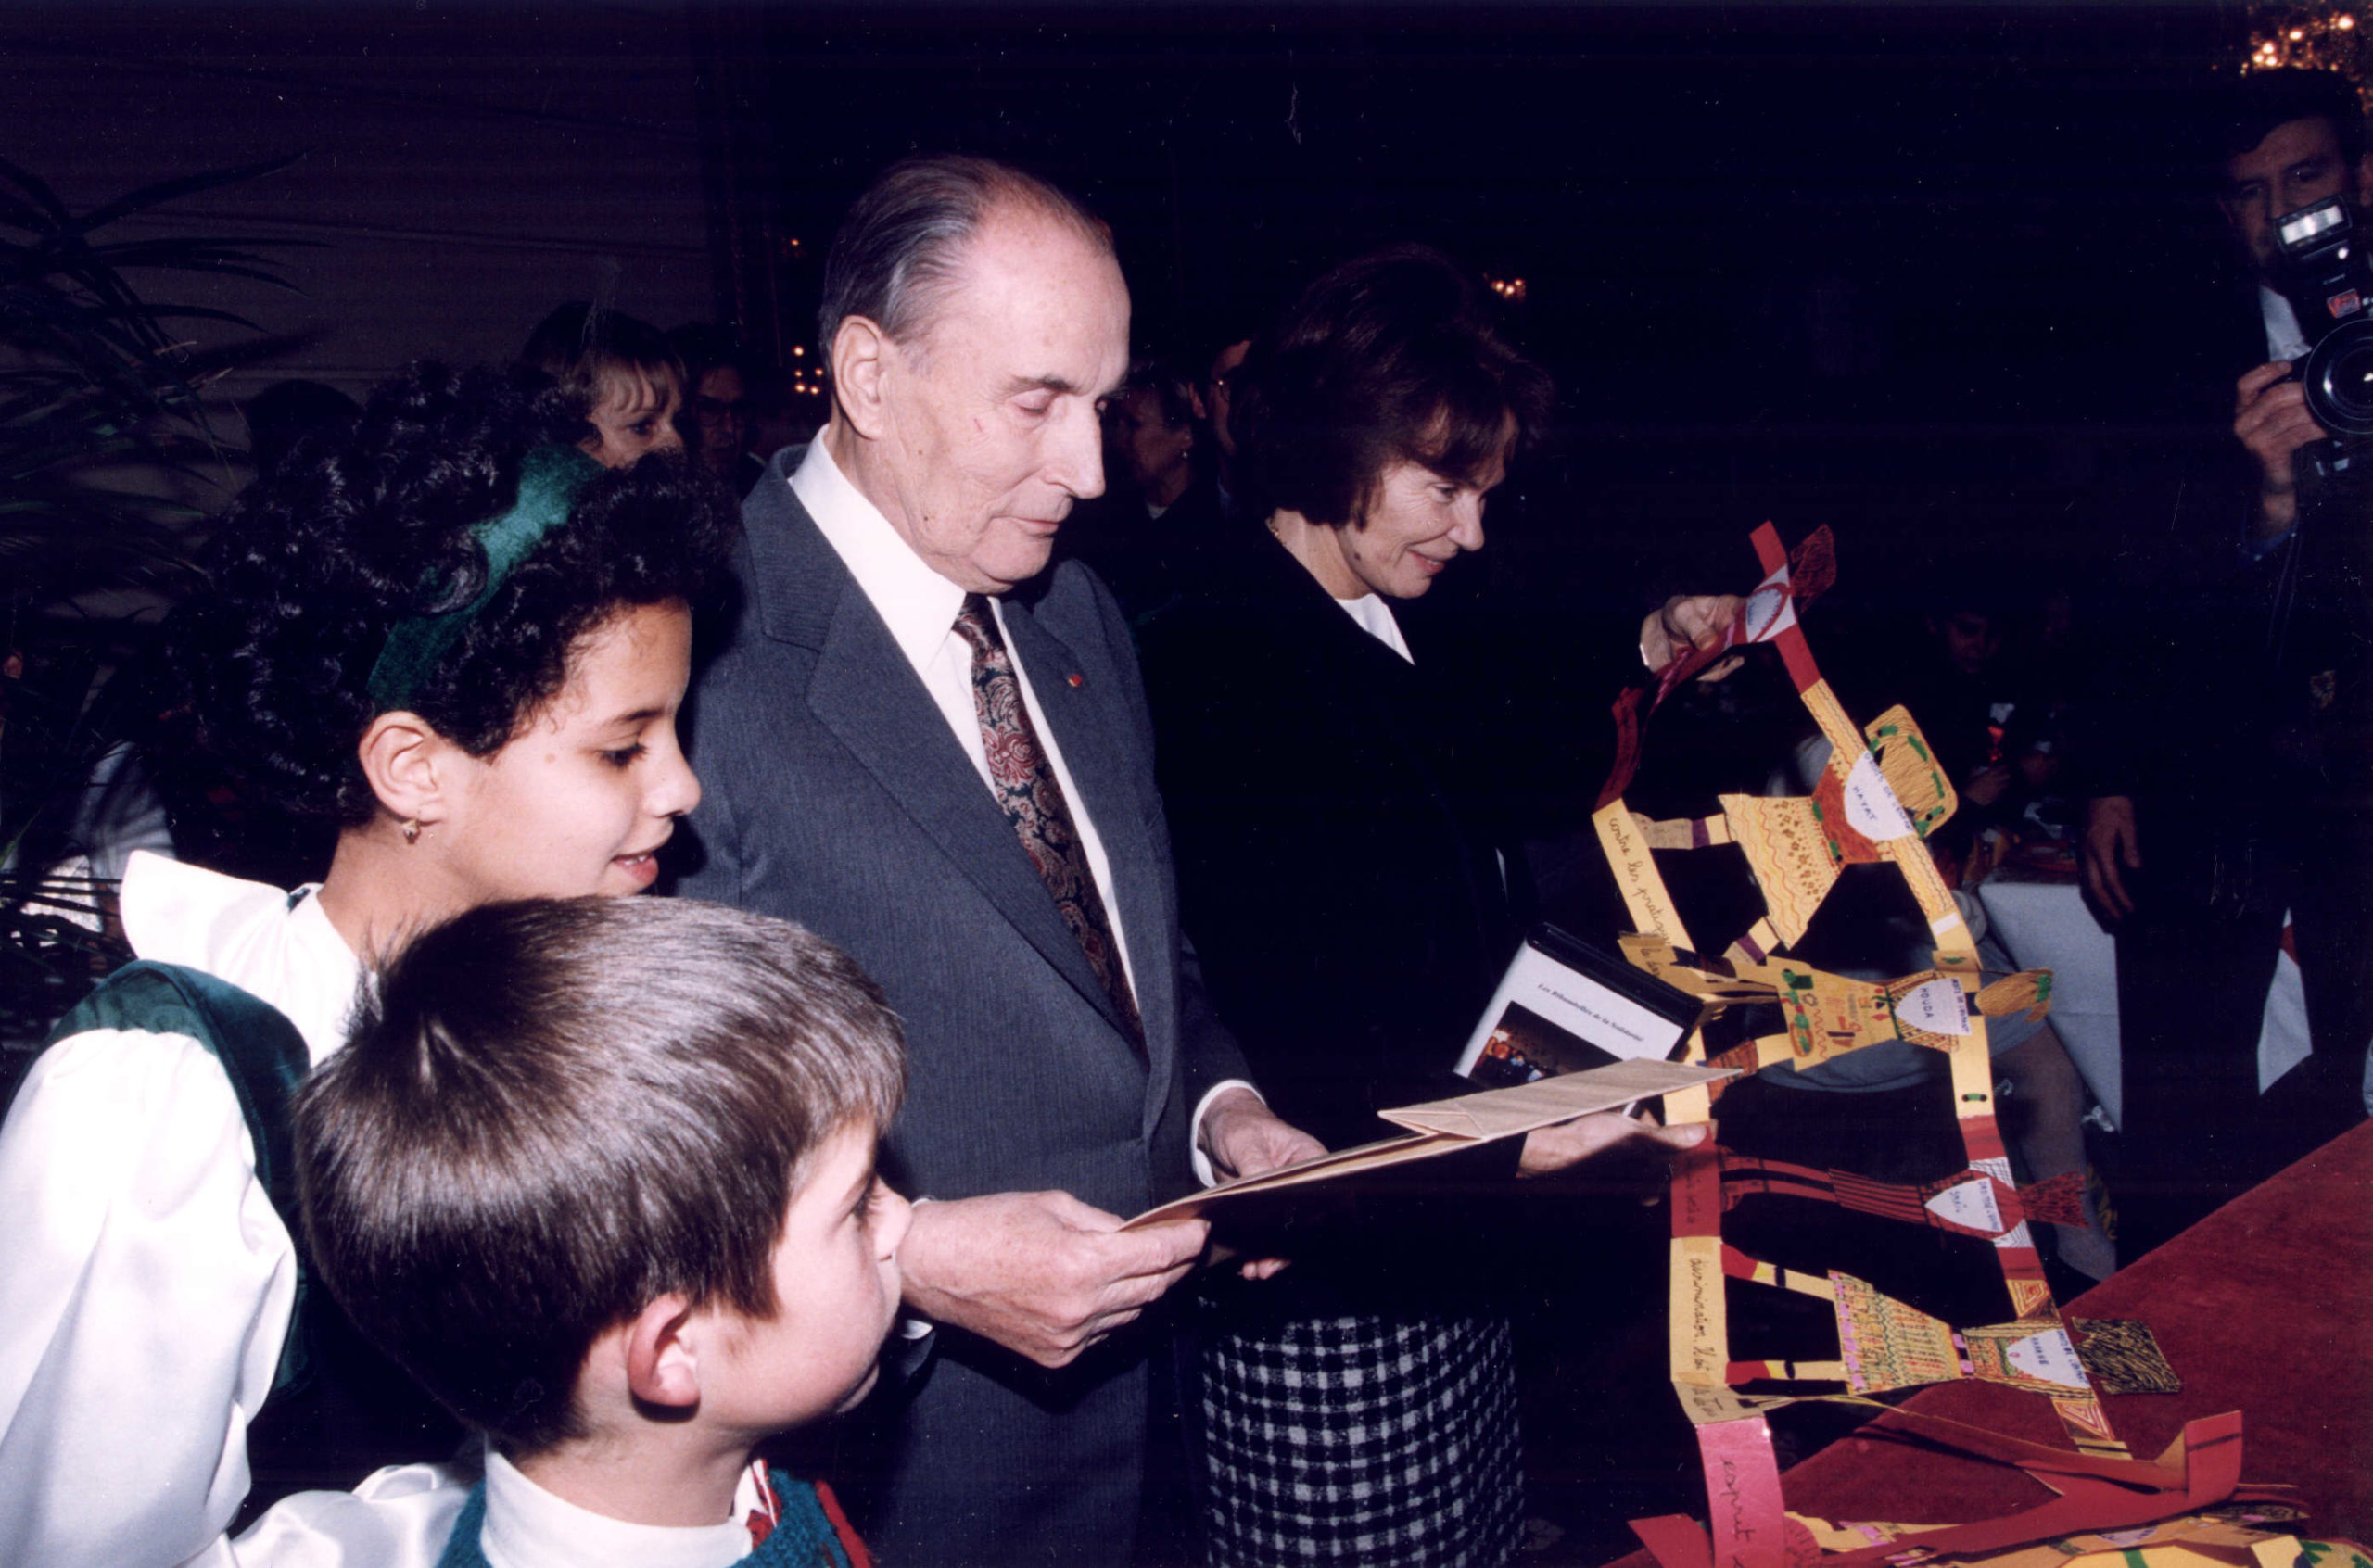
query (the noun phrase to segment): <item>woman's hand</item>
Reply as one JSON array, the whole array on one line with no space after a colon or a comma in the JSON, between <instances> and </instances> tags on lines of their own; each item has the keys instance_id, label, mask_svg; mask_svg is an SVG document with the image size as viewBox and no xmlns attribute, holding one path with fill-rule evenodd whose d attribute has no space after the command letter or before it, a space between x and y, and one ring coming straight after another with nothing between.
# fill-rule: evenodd
<instances>
[{"instance_id":1,"label":"woman's hand","mask_svg":"<svg viewBox=\"0 0 2373 1568\"><path fill-rule=\"evenodd\" d=\"M1313 1137L1276 1117L1256 1093L1237 1086L1217 1095L1204 1112L1201 1136L1205 1154L1222 1181L1249 1177L1325 1155L1328 1150ZM1282 1258L1250 1259L1239 1264L1239 1273L1248 1280L1269 1279L1288 1265Z\"/></svg>"},{"instance_id":2,"label":"woman's hand","mask_svg":"<svg viewBox=\"0 0 2373 1568\"><path fill-rule=\"evenodd\" d=\"M1712 1131L1711 1123L1690 1123L1669 1127L1660 1126L1643 1115L1629 1116L1612 1109L1534 1131L1526 1136L1518 1166L1518 1176L1532 1177L1562 1171L1620 1144L1643 1141L1677 1152L1695 1147L1706 1142Z\"/></svg>"},{"instance_id":3,"label":"woman's hand","mask_svg":"<svg viewBox=\"0 0 2373 1568\"><path fill-rule=\"evenodd\" d=\"M1640 638L1641 655L1651 672L1660 672L1675 658L1693 649L1716 647L1746 601L1738 595L1676 595L1643 621ZM1703 681L1719 680L1739 666L1740 659L1735 657L1719 661L1696 677Z\"/></svg>"},{"instance_id":4,"label":"woman's hand","mask_svg":"<svg viewBox=\"0 0 2373 1568\"><path fill-rule=\"evenodd\" d=\"M1315 1158L1328 1152L1318 1140L1277 1118L1257 1094L1247 1088L1233 1087L1214 1097L1203 1115L1201 1132L1203 1150L1222 1182L1260 1175L1280 1167Z\"/></svg>"}]
</instances>

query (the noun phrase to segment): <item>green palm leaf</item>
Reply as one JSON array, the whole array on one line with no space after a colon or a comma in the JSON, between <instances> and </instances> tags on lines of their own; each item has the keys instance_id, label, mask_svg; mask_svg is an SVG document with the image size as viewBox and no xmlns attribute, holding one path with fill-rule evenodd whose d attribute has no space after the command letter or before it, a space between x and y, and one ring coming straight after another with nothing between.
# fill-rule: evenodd
<instances>
[{"instance_id":1,"label":"green palm leaf","mask_svg":"<svg viewBox=\"0 0 2373 1568\"><path fill-rule=\"evenodd\" d=\"M0 693L8 715L0 740L0 1046L32 1036L125 955L105 928L113 889L87 879L62 879L44 864L10 865L19 847L52 843L60 808L119 732L106 692L92 700L98 672L137 646L142 631L129 620L62 616L57 608L131 588L177 595L197 580L187 534L198 512L165 492L214 484L226 450L205 423L202 390L223 373L288 348L239 313L195 300L147 297L142 285L174 276L232 278L290 289L273 255L311 242L265 241L219 233L121 235L110 225L287 168L291 158L156 181L77 214L37 174L0 158L0 653L23 647L46 672L41 689L18 682ZM167 477L152 489L125 480L127 466ZM27 861L49 860L49 851L28 849Z\"/></svg>"}]
</instances>

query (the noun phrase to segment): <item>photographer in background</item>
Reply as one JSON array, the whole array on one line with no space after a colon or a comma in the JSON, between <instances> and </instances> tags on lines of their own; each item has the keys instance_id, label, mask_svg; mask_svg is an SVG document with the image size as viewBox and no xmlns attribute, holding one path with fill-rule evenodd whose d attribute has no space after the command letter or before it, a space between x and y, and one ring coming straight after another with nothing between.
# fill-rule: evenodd
<instances>
[{"instance_id":1,"label":"photographer in background","mask_svg":"<svg viewBox=\"0 0 2373 1568\"><path fill-rule=\"evenodd\" d=\"M2169 534L2140 544L2167 581L2129 604L2133 626L2095 726L2084 860L2088 892L2117 935L2124 1108L2118 1198L2121 1256L2133 1258L2362 1118L2361 1082L2373 1021L2373 700L2367 689L2367 539L2373 522L2360 476L2367 454L2330 443L2292 366L2310 348L2292 300L2306 295L2277 240L2281 219L2335 196L2365 210L2373 175L2354 87L2332 72L2275 71L2247 75L2227 95L2217 129L2221 208L2252 269L2265 360L2238 377L2232 430L2252 494L2195 486ZM2287 914L2305 984L2315 1055L2259 1097L2256 1047Z\"/></svg>"},{"instance_id":2,"label":"photographer in background","mask_svg":"<svg viewBox=\"0 0 2373 1568\"><path fill-rule=\"evenodd\" d=\"M2234 432L2258 467L2261 486L2248 522L2248 544L2254 553L2266 550L2291 532L2300 515L2296 458L2303 449L2329 437L2308 405L2307 387L2294 366L2309 353L2311 339L2287 293L2298 292L2277 237L2279 220L2335 196L2351 203L2361 221L2373 194L2373 165L2354 88L2334 72L2282 71L2250 77L2244 86L2248 109L2228 137L2219 204L2255 275L2268 360L2246 372L2237 383ZM2276 117L2291 111L2246 148L2231 145Z\"/></svg>"}]
</instances>

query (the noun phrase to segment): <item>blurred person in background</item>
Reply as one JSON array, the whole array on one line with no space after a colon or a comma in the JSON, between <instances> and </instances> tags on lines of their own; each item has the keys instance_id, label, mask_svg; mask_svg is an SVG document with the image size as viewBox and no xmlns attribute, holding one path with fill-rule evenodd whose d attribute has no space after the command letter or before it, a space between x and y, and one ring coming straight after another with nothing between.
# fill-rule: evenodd
<instances>
[{"instance_id":1,"label":"blurred person in background","mask_svg":"<svg viewBox=\"0 0 2373 1568\"><path fill-rule=\"evenodd\" d=\"M1175 599L1180 575L1211 542L1223 524L1198 428L1196 395L1191 378L1165 360L1146 358L1133 364L1128 380L1106 408L1107 494L1080 505L1067 527L1060 549L1086 563L1103 577L1135 626Z\"/></svg>"},{"instance_id":2,"label":"blurred person in background","mask_svg":"<svg viewBox=\"0 0 2373 1568\"><path fill-rule=\"evenodd\" d=\"M683 365L687 393L679 419L679 429L697 462L744 496L764 470L764 462L749 453L754 376L747 357L725 329L705 323L686 323L667 335Z\"/></svg>"},{"instance_id":3,"label":"blurred person in background","mask_svg":"<svg viewBox=\"0 0 2373 1568\"><path fill-rule=\"evenodd\" d=\"M680 456L685 444L675 422L683 400L684 370L675 349L654 327L625 313L584 302L560 305L534 329L520 355L521 361L552 378L565 394L584 400L593 431L578 446L606 467L627 467L652 451Z\"/></svg>"},{"instance_id":4,"label":"blurred person in background","mask_svg":"<svg viewBox=\"0 0 2373 1568\"><path fill-rule=\"evenodd\" d=\"M1210 429L1212 449L1211 469L1220 512L1231 518L1238 514L1237 488L1233 476L1237 449L1232 414L1236 379L1253 346L1253 335L1234 323L1220 329L1196 388L1197 412Z\"/></svg>"}]
</instances>

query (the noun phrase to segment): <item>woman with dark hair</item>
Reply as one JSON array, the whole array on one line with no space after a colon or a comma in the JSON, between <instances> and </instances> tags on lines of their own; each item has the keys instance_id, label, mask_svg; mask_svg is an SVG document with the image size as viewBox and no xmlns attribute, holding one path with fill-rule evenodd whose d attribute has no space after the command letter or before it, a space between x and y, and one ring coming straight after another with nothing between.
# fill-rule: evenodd
<instances>
[{"instance_id":1,"label":"woman with dark hair","mask_svg":"<svg viewBox=\"0 0 2373 1568\"><path fill-rule=\"evenodd\" d=\"M606 472L577 449L584 410L531 373L455 372L423 365L375 392L349 437L310 446L242 495L209 546L210 588L180 617L176 653L205 739L261 798L336 829L327 877L291 892L146 855L134 856L121 889L122 924L140 962L113 978L63 1022L19 1084L0 1135L0 1210L8 1227L8 1266L0 1271L0 1561L56 1566L229 1560L222 1537L249 1486L250 1420L310 1355L316 1385L336 1385L347 1349L333 1322L298 1310L301 1271L286 1203L286 1095L306 1070L337 1049L357 988L409 935L464 908L506 898L641 892L656 876L655 854L699 795L674 731L689 673L691 607L718 583L735 525L730 497L672 462ZM321 1465L371 1410L299 1399L274 1406L324 1422L298 1439Z\"/></svg>"},{"instance_id":2,"label":"woman with dark hair","mask_svg":"<svg viewBox=\"0 0 2373 1568\"><path fill-rule=\"evenodd\" d=\"M1194 590L1144 628L1143 653L1187 930L1213 997L1278 1114L1338 1147L1383 1134L1376 1109L1459 1091L1449 1069L1521 938L1523 927L1490 801L1493 761L1478 734L1488 694L1456 686L1433 647L1404 630L1393 606L1423 596L1457 555L1482 548L1484 501L1549 412L1548 379L1499 338L1465 275L1437 252L1405 246L1348 262L1308 287L1244 366L1232 412L1239 474L1264 521L1214 558ZM1364 1240L1302 1256L1266 1302L1237 1302L1202 1346L1205 1517L1214 1562L1498 1563L1515 1548L1521 1489L1510 1324L1488 1286L1494 1249L1476 1244L1473 1210L1408 1196ZM1605 1114L1536 1132L1478 1177L1554 1171L1634 1136L1688 1147L1704 1134ZM1661 664L1676 630L1703 631L1734 601L1681 601L1641 628L1643 652ZM1308 1439L1283 1445L1268 1435L1288 1424Z\"/></svg>"}]
</instances>

